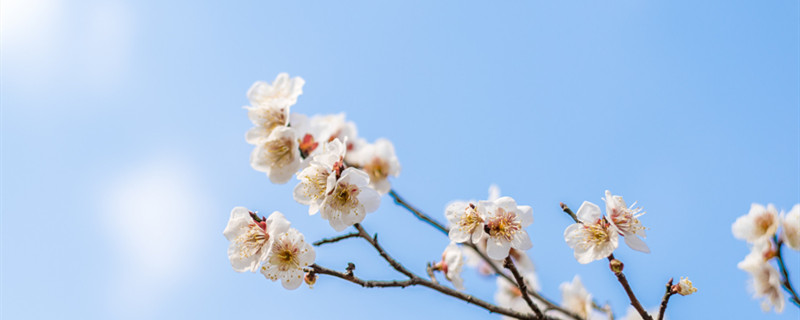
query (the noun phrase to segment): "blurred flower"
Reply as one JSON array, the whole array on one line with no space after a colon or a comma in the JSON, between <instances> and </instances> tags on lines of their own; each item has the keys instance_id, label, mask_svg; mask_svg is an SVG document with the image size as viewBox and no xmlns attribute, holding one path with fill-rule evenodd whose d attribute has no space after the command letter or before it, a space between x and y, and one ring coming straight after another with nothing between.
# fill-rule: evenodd
<instances>
[{"instance_id":1,"label":"blurred flower","mask_svg":"<svg viewBox=\"0 0 800 320\"><path fill-rule=\"evenodd\" d=\"M784 243L789 247L795 250L800 250L800 204L796 204L791 210L788 214L782 215L782 225L781 238Z\"/></svg>"},{"instance_id":2,"label":"blurred flower","mask_svg":"<svg viewBox=\"0 0 800 320\"><path fill-rule=\"evenodd\" d=\"M781 281L779 273L768 261L771 256L770 251L771 241L768 239L762 239L753 246L751 253L746 256L744 260L738 263L738 268L748 272L752 277L752 288L754 292L754 298L763 298L762 305L762 310L769 311L770 307L774 307L775 311L781 313L784 307L784 298L781 286Z\"/></svg>"},{"instance_id":3,"label":"blurred flower","mask_svg":"<svg viewBox=\"0 0 800 320\"><path fill-rule=\"evenodd\" d=\"M398 177L401 168L392 143L386 139L378 139L375 143L362 145L354 157L347 159L352 159L350 162L359 167L369 174L370 180L370 185L377 191L382 194L388 193L392 187L387 178L390 176Z\"/></svg>"},{"instance_id":4,"label":"blurred flower","mask_svg":"<svg viewBox=\"0 0 800 320\"><path fill-rule=\"evenodd\" d=\"M739 217L732 225L732 232L735 237L746 241L752 243L760 239L771 238L776 232L780 223L777 210L771 203L766 208L759 204L753 203L749 212L747 215Z\"/></svg>"},{"instance_id":5,"label":"blurred flower","mask_svg":"<svg viewBox=\"0 0 800 320\"><path fill-rule=\"evenodd\" d=\"M263 81L258 81L254 83L248 91L247 95L253 107L257 107L269 104L277 100L285 100L289 106L293 105L302 91L305 81L299 77L289 78L288 73L280 73L276 78L271 85Z\"/></svg>"},{"instance_id":6,"label":"blurred flower","mask_svg":"<svg viewBox=\"0 0 800 320\"><path fill-rule=\"evenodd\" d=\"M497 277L496 280L497 286L497 290L494 296L495 301L498 306L504 307L522 313L530 313L531 309L522 296L522 293L517 285L509 281L503 277ZM540 287L535 274L522 274L523 280L528 288L534 291L539 291ZM533 300L538 307L543 310L544 306L536 300ZM503 319L515 319L507 316L503 316Z\"/></svg>"},{"instance_id":7,"label":"blurred flower","mask_svg":"<svg viewBox=\"0 0 800 320\"><path fill-rule=\"evenodd\" d=\"M645 229L637 218L644 214L641 207L635 207L636 203L628 207L622 197L612 195L610 191L606 190L604 200L606 204L606 211L607 221L611 223L624 237L626 244L631 248L638 251L649 253L650 251L648 247L640 237L646 238Z\"/></svg>"},{"instance_id":8,"label":"blurred flower","mask_svg":"<svg viewBox=\"0 0 800 320\"><path fill-rule=\"evenodd\" d=\"M591 202L584 201L576 214L580 223L573 224L566 228L564 234L565 240L570 248L574 248L574 255L577 261L582 264L586 264L596 260L603 259L609 256L618 246L618 230L606 220L602 215L599 207Z\"/></svg>"},{"instance_id":9,"label":"blurred flower","mask_svg":"<svg viewBox=\"0 0 800 320\"><path fill-rule=\"evenodd\" d=\"M442 261L436 264L435 268L442 271L445 275L446 279L452 283L457 290L464 290L463 281L461 274L464 263L464 257L461 249L455 242L451 242L445 249L442 255Z\"/></svg>"},{"instance_id":10,"label":"blurred flower","mask_svg":"<svg viewBox=\"0 0 800 320\"><path fill-rule=\"evenodd\" d=\"M291 290L296 289L303 282L304 276L303 268L307 267L315 262L315 252L312 246L304 241L304 236L294 228L290 228L289 230L276 236L261 272L265 277L273 281L280 279L284 288Z\"/></svg>"},{"instance_id":11,"label":"blurred flower","mask_svg":"<svg viewBox=\"0 0 800 320\"><path fill-rule=\"evenodd\" d=\"M272 183L282 184L288 182L291 178L298 170L301 164L301 160L298 148L298 142L295 138L295 134L292 128L288 127L277 127L270 133L269 137L258 144L252 152L250 161L253 168L258 171L265 172Z\"/></svg>"},{"instance_id":12,"label":"blurred flower","mask_svg":"<svg viewBox=\"0 0 800 320\"><path fill-rule=\"evenodd\" d=\"M250 271L255 272L268 254L273 239L276 235L286 231L289 228L290 224L284 217L282 213L275 211L266 220L260 219L244 207L235 207L231 212L230 220L222 234L231 242L228 249L228 256L232 266L235 271L240 272Z\"/></svg>"},{"instance_id":13,"label":"blurred flower","mask_svg":"<svg viewBox=\"0 0 800 320\"><path fill-rule=\"evenodd\" d=\"M578 275L575 275L571 283L563 283L559 286L562 293L562 302L561 304L565 309L574 313L585 319L591 314L592 308L592 296L584 287Z\"/></svg>"}]
</instances>

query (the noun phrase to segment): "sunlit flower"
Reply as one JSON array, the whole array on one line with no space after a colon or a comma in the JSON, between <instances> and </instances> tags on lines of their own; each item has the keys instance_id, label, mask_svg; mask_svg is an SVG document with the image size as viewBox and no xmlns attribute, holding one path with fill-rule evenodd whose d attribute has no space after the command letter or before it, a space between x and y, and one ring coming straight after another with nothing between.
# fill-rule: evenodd
<instances>
[{"instance_id":1,"label":"sunlit flower","mask_svg":"<svg viewBox=\"0 0 800 320\"><path fill-rule=\"evenodd\" d=\"M445 215L448 221L451 226L449 230L449 238L453 241L460 243L470 241L477 243L480 239L486 235L483 226L484 220L479 211L477 205L473 202L465 202L457 201L449 204L445 211Z\"/></svg>"},{"instance_id":2,"label":"sunlit flower","mask_svg":"<svg viewBox=\"0 0 800 320\"><path fill-rule=\"evenodd\" d=\"M782 225L781 238L784 243L789 247L795 250L800 250L800 204L796 204L791 210L788 214L782 215Z\"/></svg>"},{"instance_id":3,"label":"sunlit flower","mask_svg":"<svg viewBox=\"0 0 800 320\"><path fill-rule=\"evenodd\" d=\"M443 272L447 280L450 281L457 290L464 290L463 281L461 274L464 263L464 256L460 247L455 242L451 242L445 249L443 253L441 262L437 263L435 267Z\"/></svg>"},{"instance_id":4,"label":"sunlit flower","mask_svg":"<svg viewBox=\"0 0 800 320\"><path fill-rule=\"evenodd\" d=\"M487 255L493 259L503 259L508 255L511 248L524 251L530 249L532 245L528 234L524 228L528 226L533 222L532 209L528 206L517 206L516 202L510 197L502 197L494 201L483 201L479 202L478 208L485 223L484 231L488 234L487 245Z\"/></svg>"},{"instance_id":5,"label":"sunlit flower","mask_svg":"<svg viewBox=\"0 0 800 320\"><path fill-rule=\"evenodd\" d=\"M732 232L735 237L752 243L760 239L771 238L776 232L779 226L780 222L777 209L771 204L766 207L759 204L753 203L748 214L737 219L732 226Z\"/></svg>"},{"instance_id":6,"label":"sunlit flower","mask_svg":"<svg viewBox=\"0 0 800 320\"><path fill-rule=\"evenodd\" d=\"M400 165L393 146L389 140L385 139L379 139L372 144L367 144L360 148L353 162L363 170L369 174L371 186L377 191L382 194L388 193L391 188L391 185L388 180L389 176L397 177L400 172Z\"/></svg>"},{"instance_id":7,"label":"sunlit flower","mask_svg":"<svg viewBox=\"0 0 800 320\"><path fill-rule=\"evenodd\" d=\"M591 314L592 308L592 296L584 287L579 276L575 275L571 283L563 283L559 286L562 293L562 302L561 304L565 309L574 313L585 319Z\"/></svg>"},{"instance_id":8,"label":"sunlit flower","mask_svg":"<svg viewBox=\"0 0 800 320\"><path fill-rule=\"evenodd\" d=\"M498 306L504 307L522 313L530 313L531 309L522 296L522 292L516 284L509 281L503 277L497 277L496 280L497 286L497 290L494 296L494 299ZM535 291L540 291L540 286L535 274L523 274L522 277L528 289ZM543 311L544 307L538 300L533 300L536 305ZM503 316L503 319L514 319L514 318Z\"/></svg>"},{"instance_id":9,"label":"sunlit flower","mask_svg":"<svg viewBox=\"0 0 800 320\"><path fill-rule=\"evenodd\" d=\"M564 235L566 241L570 248L574 248L574 255L579 263L586 264L596 260L603 259L609 256L618 246L618 232L615 227L608 222L602 215L599 206L585 200L576 214L580 222L573 224L566 228Z\"/></svg>"},{"instance_id":10,"label":"sunlit flower","mask_svg":"<svg viewBox=\"0 0 800 320\"><path fill-rule=\"evenodd\" d=\"M298 148L298 142L295 138L295 134L292 128L288 127L277 127L270 133L269 137L258 144L252 152L250 161L252 167L256 170L266 173L272 183L282 184L288 182L291 178L298 170L301 164L301 160Z\"/></svg>"},{"instance_id":11,"label":"sunlit flower","mask_svg":"<svg viewBox=\"0 0 800 320\"><path fill-rule=\"evenodd\" d=\"M299 95L302 94L302 88L305 82L302 78L298 77L290 78L287 73L280 73L271 85L263 81L258 81L254 83L248 91L247 95L253 107L256 107L271 103L276 100L286 100L290 106L297 102L296 101Z\"/></svg>"},{"instance_id":12,"label":"sunlit flower","mask_svg":"<svg viewBox=\"0 0 800 320\"><path fill-rule=\"evenodd\" d=\"M228 256L232 266L235 271L240 272L250 271L255 272L260 264L264 261L271 247L271 244L275 236L289 229L290 224L284 217L282 213L276 211L271 214L267 219L259 218L244 207L235 207L231 212L231 216L223 234L230 242L228 250Z\"/></svg>"},{"instance_id":13,"label":"sunlit flower","mask_svg":"<svg viewBox=\"0 0 800 320\"><path fill-rule=\"evenodd\" d=\"M752 289L754 293L754 298L763 298L761 306L764 311L768 311L772 307L778 313L782 312L784 305L784 297L781 285L781 278L779 272L767 261L770 257L770 241L766 239L758 242L754 246L750 254L747 255L745 259L738 264L738 268L750 273L752 277Z\"/></svg>"},{"instance_id":14,"label":"sunlit flower","mask_svg":"<svg viewBox=\"0 0 800 320\"><path fill-rule=\"evenodd\" d=\"M354 224L362 222L366 214L377 210L380 202L380 195L374 190L368 187L369 181L369 177L365 172L351 167L344 170L332 189L325 197L320 210L322 218L329 221L329 224L337 231L341 231Z\"/></svg>"},{"instance_id":15,"label":"sunlit flower","mask_svg":"<svg viewBox=\"0 0 800 320\"><path fill-rule=\"evenodd\" d=\"M293 195L295 200L302 204L309 205L309 214L314 214L318 212L320 207L324 200L326 195L330 193L336 184L337 174L342 174L343 163L343 159L345 152L345 148L340 140L336 139L331 142L324 144L320 153L314 156L310 163L310 165L297 174L297 178L301 182L295 187Z\"/></svg>"},{"instance_id":16,"label":"sunlit flower","mask_svg":"<svg viewBox=\"0 0 800 320\"><path fill-rule=\"evenodd\" d=\"M677 289L676 292L681 295L685 296L690 295L698 291L697 288L693 287L693 285L691 281L686 277L681 277L680 281L678 283L675 288Z\"/></svg>"},{"instance_id":17,"label":"sunlit flower","mask_svg":"<svg viewBox=\"0 0 800 320\"><path fill-rule=\"evenodd\" d=\"M315 252L312 246L304 241L304 236L295 229L292 228L287 231L276 235L270 251L264 264L261 269L261 273L267 278L273 281L280 279L284 288L292 290L298 288L303 281L304 275L303 269L314 263L315 257Z\"/></svg>"},{"instance_id":18,"label":"sunlit flower","mask_svg":"<svg viewBox=\"0 0 800 320\"><path fill-rule=\"evenodd\" d=\"M637 218L644 214L641 207L636 207L635 203L628 207L622 197L612 195L610 191L606 190L604 200L606 204L606 213L607 221L611 223L624 237L626 244L631 248L638 251L649 253L650 251L648 247L640 237L646 238L645 229Z\"/></svg>"}]
</instances>

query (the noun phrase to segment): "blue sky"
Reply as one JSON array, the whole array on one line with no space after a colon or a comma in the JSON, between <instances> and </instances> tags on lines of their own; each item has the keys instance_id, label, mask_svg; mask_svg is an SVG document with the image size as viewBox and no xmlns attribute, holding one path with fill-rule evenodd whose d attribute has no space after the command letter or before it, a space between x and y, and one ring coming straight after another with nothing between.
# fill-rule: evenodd
<instances>
[{"instance_id":1,"label":"blue sky","mask_svg":"<svg viewBox=\"0 0 800 320\"><path fill-rule=\"evenodd\" d=\"M404 319L408 317L486 319L484 311L422 288L366 290L335 279L321 278L314 289L285 290L257 274L237 274L229 266L222 232L232 207L240 205L266 213L279 209L310 241L336 234L328 225L291 199L292 184L274 185L248 165L246 91L255 80L272 80L280 71L304 77L307 83L294 111L308 114L345 112L369 141L385 136L393 141L404 171L392 184L406 199L442 220L445 204L454 199L484 199L490 183L534 210L531 253L546 295L560 301L558 285L578 274L599 301L609 301L618 315L626 313L626 296L604 263L578 264L561 236L570 221L557 207L561 200L576 209L584 199L598 204L606 188L644 206L651 255L621 247L615 255L626 263L626 274L646 308L657 306L668 278L688 275L701 291L690 297L674 297L667 314L672 318L731 318L798 319L800 310L788 304L783 314L762 313L746 288L748 275L735 266L749 252L746 244L731 237L730 225L756 201L787 210L800 201L800 22L798 3L791 1L547 2L468 3L461 1L345 2L255 2L2 0L2 47L0 80L2 112L2 287L0 317L9 319L70 318L242 318L246 317ZM448 241L384 198L380 209L363 222L397 258L417 272L439 256ZM366 244L350 240L317 250L317 263L337 269L352 261L364 278L399 278ZM467 274L467 291L491 301L495 282ZM800 286L800 254L787 253L794 282Z\"/></svg>"}]
</instances>

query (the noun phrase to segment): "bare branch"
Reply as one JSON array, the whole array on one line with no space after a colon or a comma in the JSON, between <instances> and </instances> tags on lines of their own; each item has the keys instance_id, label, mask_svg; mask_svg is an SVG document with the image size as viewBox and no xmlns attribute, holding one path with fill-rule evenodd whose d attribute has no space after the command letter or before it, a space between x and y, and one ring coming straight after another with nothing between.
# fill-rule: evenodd
<instances>
[{"instance_id":1,"label":"bare branch","mask_svg":"<svg viewBox=\"0 0 800 320\"><path fill-rule=\"evenodd\" d=\"M674 279L670 278L666 285L666 291L662 299L657 320L663 320L669 299L675 293L672 288Z\"/></svg>"},{"instance_id":2,"label":"bare branch","mask_svg":"<svg viewBox=\"0 0 800 320\"><path fill-rule=\"evenodd\" d=\"M624 274L620 271L615 273L616 277L621 284L625 290L631 302L631 304L637 311L644 320L653 320L651 316L647 313L638 300L632 290ZM613 253L608 256L609 263L615 259Z\"/></svg>"},{"instance_id":3,"label":"bare branch","mask_svg":"<svg viewBox=\"0 0 800 320\"><path fill-rule=\"evenodd\" d=\"M423 221L437 229L446 235L449 233L448 228L429 216L425 214L411 205L402 198L392 189L388 194L393 198L395 203L405 208L409 211L413 213L417 218Z\"/></svg>"},{"instance_id":4,"label":"bare branch","mask_svg":"<svg viewBox=\"0 0 800 320\"><path fill-rule=\"evenodd\" d=\"M581 223L574 212L565 204L562 202L561 201L560 205L563 211L569 215L576 223Z\"/></svg>"},{"instance_id":5,"label":"bare branch","mask_svg":"<svg viewBox=\"0 0 800 320\"><path fill-rule=\"evenodd\" d=\"M545 317L542 312L533 302L528 294L528 289L523 278L519 273L511 257L507 256L504 262L504 267L510 270L516 281L516 283L520 290L522 296L525 301L539 318Z\"/></svg>"},{"instance_id":6,"label":"bare branch","mask_svg":"<svg viewBox=\"0 0 800 320\"><path fill-rule=\"evenodd\" d=\"M414 278L417 276L403 266L386 253L384 249L378 244L377 239L377 233L374 238L369 235L360 224L357 223L353 225L359 232L359 236L369 242L378 252L394 269L410 278Z\"/></svg>"},{"instance_id":7,"label":"bare branch","mask_svg":"<svg viewBox=\"0 0 800 320\"><path fill-rule=\"evenodd\" d=\"M354 233L350 233L330 238L326 238L315 242L312 244L315 246L319 246L324 244L333 243L346 239L361 236L356 232L352 232Z\"/></svg>"}]
</instances>

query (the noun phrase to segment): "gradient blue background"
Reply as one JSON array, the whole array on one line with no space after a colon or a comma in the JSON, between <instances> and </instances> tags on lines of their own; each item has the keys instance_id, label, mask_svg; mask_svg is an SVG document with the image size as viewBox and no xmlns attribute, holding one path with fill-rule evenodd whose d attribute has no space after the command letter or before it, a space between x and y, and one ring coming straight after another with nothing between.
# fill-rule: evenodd
<instances>
[{"instance_id":1,"label":"gradient blue background","mask_svg":"<svg viewBox=\"0 0 800 320\"><path fill-rule=\"evenodd\" d=\"M257 274L238 274L229 267L223 230L232 207L242 205L261 212L282 211L310 241L336 234L325 222L291 199L293 184L274 185L248 165L246 90L256 80L272 80L279 71L301 76L308 81L294 111L308 114L345 112L369 141L383 136L393 140L404 171L392 183L405 198L442 220L445 204L454 199L485 199L488 185L496 182L504 193L534 208L535 223L528 229L535 247L531 251L545 295L560 301L559 284L580 273L589 291L601 302L610 301L618 316L625 315L627 297L604 262L578 265L561 234L570 221L557 207L561 200L576 209L584 199L600 204L605 188L645 207L649 256L623 247L616 251L636 292L646 308L656 307L669 277L689 276L700 290L694 296L673 298L667 315L674 319L799 319L799 309L787 303L784 314L763 313L747 289L748 275L735 266L749 252L746 244L731 237L730 225L754 203L773 203L786 211L800 199L800 52L799 9L797 1L711 1L517 2L482 4L459 1L347 2L217 2L3 0L2 10L2 291L0 315L3 319L80 318L179 318L486 319L486 311L423 288L366 290L336 279L321 278L314 289L285 290ZM437 259L448 240L384 198L379 210L363 222L400 261L421 274L425 262ZM363 278L400 278L365 243L349 241L318 249L317 263L337 269L352 261ZM157 195L140 194L155 187L183 195L163 213L136 212ZM492 301L495 281L466 274L467 291ZM800 255L790 251L786 257L796 285L800 285Z\"/></svg>"}]
</instances>

